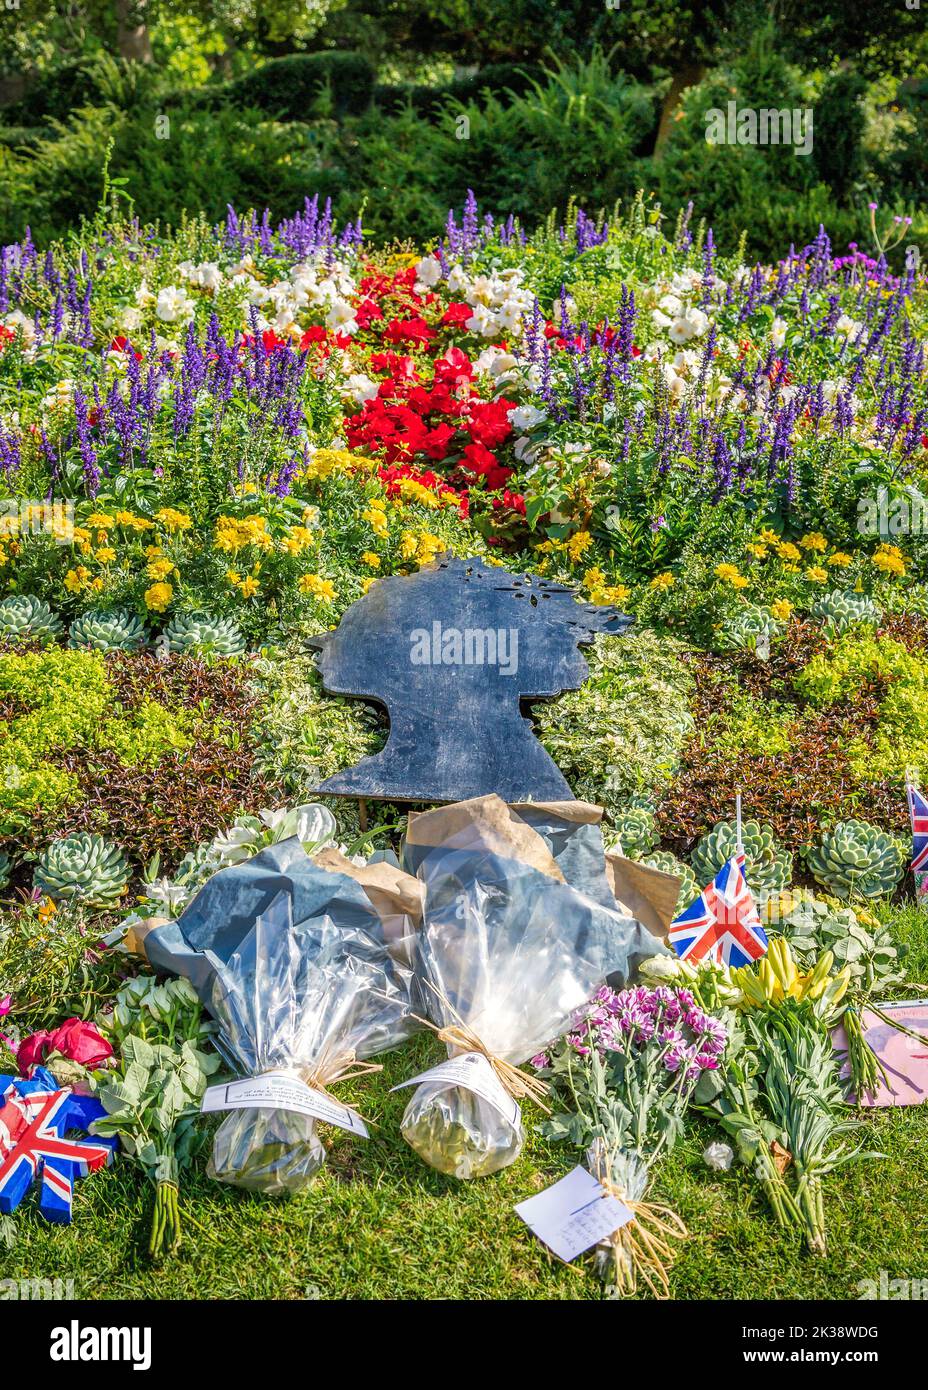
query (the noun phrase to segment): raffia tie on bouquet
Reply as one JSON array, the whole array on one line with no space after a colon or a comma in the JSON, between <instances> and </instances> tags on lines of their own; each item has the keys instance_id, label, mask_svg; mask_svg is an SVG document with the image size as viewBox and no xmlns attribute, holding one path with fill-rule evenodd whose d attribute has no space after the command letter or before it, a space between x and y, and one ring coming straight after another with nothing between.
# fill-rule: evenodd
<instances>
[{"instance_id":1,"label":"raffia tie on bouquet","mask_svg":"<svg viewBox=\"0 0 928 1390\"><path fill-rule=\"evenodd\" d=\"M550 1111L543 1098L548 1095L549 1087L543 1080L493 1054L483 1043L478 1036L463 1020L443 993L429 982L425 982L455 1021L448 1025L440 1026L427 1019L411 1016L434 1032L436 1036L452 1050L452 1056L474 1051L485 1057L505 1090L516 1101L530 1099L548 1115Z\"/></svg>"},{"instance_id":2,"label":"raffia tie on bouquet","mask_svg":"<svg viewBox=\"0 0 928 1390\"><path fill-rule=\"evenodd\" d=\"M630 1198L606 1174L606 1155L596 1165L594 1175L602 1188L632 1212L632 1219L615 1231L604 1243L612 1247L618 1287L621 1294L635 1294L639 1273L655 1298L664 1300L670 1297L669 1272L678 1253L672 1242L688 1238L689 1233L679 1216L666 1206Z\"/></svg>"},{"instance_id":3,"label":"raffia tie on bouquet","mask_svg":"<svg viewBox=\"0 0 928 1390\"><path fill-rule=\"evenodd\" d=\"M358 1060L352 1048L344 1052L324 1053L312 1067L296 1068L271 1068L263 1075L291 1075L308 1087L326 1096L339 1104L344 1104L329 1089L335 1082L382 1071L382 1064Z\"/></svg>"}]
</instances>

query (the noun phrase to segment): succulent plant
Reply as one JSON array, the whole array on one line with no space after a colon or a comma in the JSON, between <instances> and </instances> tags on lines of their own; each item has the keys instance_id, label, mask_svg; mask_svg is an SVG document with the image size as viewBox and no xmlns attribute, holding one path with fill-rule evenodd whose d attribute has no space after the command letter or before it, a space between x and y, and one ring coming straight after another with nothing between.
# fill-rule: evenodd
<instances>
[{"instance_id":1,"label":"succulent plant","mask_svg":"<svg viewBox=\"0 0 928 1390\"><path fill-rule=\"evenodd\" d=\"M855 911L853 907L819 899L808 892L797 897L792 908L777 925L789 941L793 953L804 967L813 965L817 957L827 949L833 953L837 968L848 967L853 978L865 992L901 982L906 976L901 962L906 953L906 946L894 944L890 931L866 910Z\"/></svg>"},{"instance_id":2,"label":"succulent plant","mask_svg":"<svg viewBox=\"0 0 928 1390\"><path fill-rule=\"evenodd\" d=\"M81 832L53 841L38 857L34 873L34 888L55 900L73 898L97 906L112 906L125 893L130 875L129 864L119 848L95 833Z\"/></svg>"},{"instance_id":3,"label":"succulent plant","mask_svg":"<svg viewBox=\"0 0 928 1390\"><path fill-rule=\"evenodd\" d=\"M240 655L245 649L245 639L237 624L232 619L219 617L200 612L175 614L164 631L171 651L177 653L192 653L230 657Z\"/></svg>"},{"instance_id":4,"label":"succulent plant","mask_svg":"<svg viewBox=\"0 0 928 1390\"><path fill-rule=\"evenodd\" d=\"M270 845L295 835L307 849L315 849L331 842L337 828L335 818L327 808L316 802L278 810L263 809L257 816L245 814L237 818L230 829L217 835L212 842L209 851L219 865L226 866L243 862Z\"/></svg>"},{"instance_id":5,"label":"succulent plant","mask_svg":"<svg viewBox=\"0 0 928 1390\"><path fill-rule=\"evenodd\" d=\"M770 643L783 633L784 625L772 615L769 609L748 603L722 623L716 635L716 645L724 650L758 650L762 652L765 646L769 649Z\"/></svg>"},{"instance_id":6,"label":"succulent plant","mask_svg":"<svg viewBox=\"0 0 928 1390\"><path fill-rule=\"evenodd\" d=\"M613 825L606 830L605 838L609 848L619 848L626 857L633 859L639 859L654 847L658 838L654 828L654 812L647 807L632 805L613 814Z\"/></svg>"},{"instance_id":7,"label":"succulent plant","mask_svg":"<svg viewBox=\"0 0 928 1390\"><path fill-rule=\"evenodd\" d=\"M90 610L80 615L71 625L69 632L69 646L73 648L88 647L101 651L135 651L145 643L146 638L145 629L138 617L125 608L110 611Z\"/></svg>"},{"instance_id":8,"label":"succulent plant","mask_svg":"<svg viewBox=\"0 0 928 1390\"><path fill-rule=\"evenodd\" d=\"M859 820L853 819L841 822L822 833L820 844L806 849L805 854L807 867L816 881L840 898L855 896L873 898L892 892L901 880L905 867L905 858L898 842L879 828Z\"/></svg>"},{"instance_id":9,"label":"succulent plant","mask_svg":"<svg viewBox=\"0 0 928 1390\"><path fill-rule=\"evenodd\" d=\"M843 590L832 590L820 596L812 608L813 615L822 621L826 629L833 635L841 634L855 626L877 626L882 619L882 611L868 596Z\"/></svg>"},{"instance_id":10,"label":"succulent plant","mask_svg":"<svg viewBox=\"0 0 928 1390\"><path fill-rule=\"evenodd\" d=\"M62 630L61 620L54 614L48 604L32 596L16 594L7 596L0 603L0 636L12 641L27 640L37 640L46 644L58 637Z\"/></svg>"},{"instance_id":11,"label":"succulent plant","mask_svg":"<svg viewBox=\"0 0 928 1390\"><path fill-rule=\"evenodd\" d=\"M742 824L742 841L745 857L745 874L748 884L755 896L778 892L789 885L793 866L792 854L777 844L771 827L749 819ZM737 850L737 829L735 820L718 822L698 843L691 854L691 862L698 881L702 887L708 884Z\"/></svg>"},{"instance_id":12,"label":"succulent plant","mask_svg":"<svg viewBox=\"0 0 928 1390\"><path fill-rule=\"evenodd\" d=\"M676 914L681 912L693 902L701 889L691 867L678 859L672 853L665 851L655 851L644 858L643 862L651 867L676 876L682 881L675 909Z\"/></svg>"}]
</instances>

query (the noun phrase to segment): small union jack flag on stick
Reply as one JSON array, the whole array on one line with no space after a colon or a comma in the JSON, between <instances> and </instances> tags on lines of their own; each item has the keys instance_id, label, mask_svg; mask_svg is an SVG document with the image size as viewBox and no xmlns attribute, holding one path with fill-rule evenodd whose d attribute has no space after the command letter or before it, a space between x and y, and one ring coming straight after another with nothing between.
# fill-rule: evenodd
<instances>
[{"instance_id":1,"label":"small union jack flag on stick","mask_svg":"<svg viewBox=\"0 0 928 1390\"><path fill-rule=\"evenodd\" d=\"M906 773L906 790L912 828L913 845L911 869L915 874L928 870L928 803L916 787L912 775Z\"/></svg>"},{"instance_id":2,"label":"small union jack flag on stick","mask_svg":"<svg viewBox=\"0 0 928 1390\"><path fill-rule=\"evenodd\" d=\"M19 1205L34 1179L41 1179L40 1210L48 1221L67 1223L71 1220L74 1179L111 1164L118 1143L114 1137L88 1140L66 1139L69 1130L87 1131L94 1121L105 1117L105 1108L93 1097L76 1095L69 1089L60 1089L52 1073L38 1066L29 1080L0 1075L0 1213L9 1214Z\"/></svg>"},{"instance_id":3,"label":"small union jack flag on stick","mask_svg":"<svg viewBox=\"0 0 928 1390\"><path fill-rule=\"evenodd\" d=\"M739 852L727 861L713 881L686 910L670 924L668 939L680 958L693 964L705 960L710 960L735 968L746 965L764 955L767 950L768 941L744 874L745 856Z\"/></svg>"}]
</instances>

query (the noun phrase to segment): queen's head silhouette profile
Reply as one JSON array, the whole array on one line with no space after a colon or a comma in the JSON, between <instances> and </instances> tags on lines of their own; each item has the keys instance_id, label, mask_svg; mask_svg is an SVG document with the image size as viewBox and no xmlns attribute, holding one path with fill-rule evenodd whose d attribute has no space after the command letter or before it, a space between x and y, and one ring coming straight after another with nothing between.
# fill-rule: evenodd
<instances>
[{"instance_id":1,"label":"queen's head silhouette profile","mask_svg":"<svg viewBox=\"0 0 928 1390\"><path fill-rule=\"evenodd\" d=\"M535 736L521 702L552 698L583 683L589 668L579 649L600 633L621 635L634 620L610 608L578 603L571 589L543 578L514 574L478 561L445 558L410 577L393 576L378 581L344 613L337 630L311 639L326 692L362 698L387 708L390 736L382 751L327 779L316 790L321 793L416 801L457 801L494 792L508 802L573 799L567 782Z\"/></svg>"}]
</instances>

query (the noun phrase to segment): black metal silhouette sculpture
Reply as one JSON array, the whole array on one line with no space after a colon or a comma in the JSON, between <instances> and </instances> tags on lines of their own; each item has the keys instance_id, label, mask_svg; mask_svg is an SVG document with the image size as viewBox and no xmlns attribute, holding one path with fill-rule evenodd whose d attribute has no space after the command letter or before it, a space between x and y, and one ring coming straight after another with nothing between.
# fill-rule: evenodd
<instances>
[{"instance_id":1,"label":"black metal silhouette sculpture","mask_svg":"<svg viewBox=\"0 0 928 1390\"><path fill-rule=\"evenodd\" d=\"M591 644L596 633L623 634L634 620L611 608L578 603L571 589L543 578L514 574L479 562L446 559L412 576L379 579L343 616L336 631L310 639L327 693L361 698L384 705L391 721L389 739L382 751L327 779L316 789L319 793L409 801L457 801L495 792L508 802L574 799L565 779L534 734L531 723L522 713L519 702L553 698L582 684L589 670L579 648Z\"/></svg>"}]
</instances>

